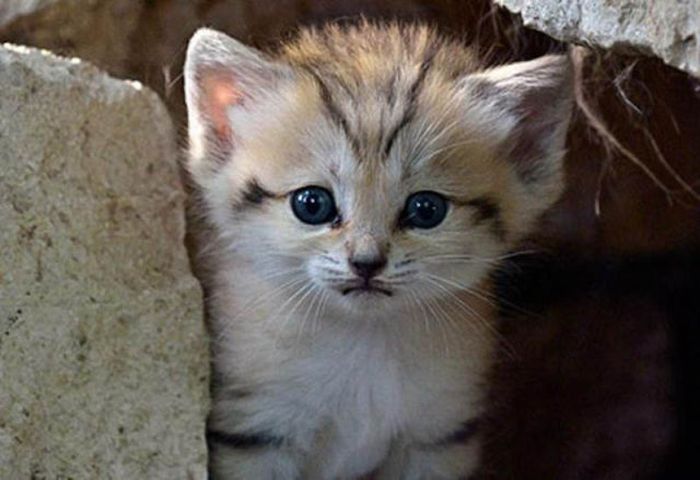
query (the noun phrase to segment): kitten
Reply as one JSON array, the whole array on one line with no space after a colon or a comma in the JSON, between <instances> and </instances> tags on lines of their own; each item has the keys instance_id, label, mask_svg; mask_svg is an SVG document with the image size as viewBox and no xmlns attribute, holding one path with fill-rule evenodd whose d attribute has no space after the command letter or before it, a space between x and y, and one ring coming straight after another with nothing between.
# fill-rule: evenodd
<instances>
[{"instance_id":1,"label":"kitten","mask_svg":"<svg viewBox=\"0 0 700 480\"><path fill-rule=\"evenodd\" d=\"M190 142L189 168L203 199L203 210L216 235L205 248L213 273L209 302L216 383L209 428L211 474L216 479L351 479L373 474L376 479L461 479L474 474L479 458L478 420L483 411L484 379L495 348L487 278L504 254L532 229L536 218L557 199L563 187L562 160L572 94L569 60L557 55L485 70L473 52L423 26L363 25L306 30L273 55L264 54L207 28L196 33L189 45L185 70Z\"/></svg>"}]
</instances>

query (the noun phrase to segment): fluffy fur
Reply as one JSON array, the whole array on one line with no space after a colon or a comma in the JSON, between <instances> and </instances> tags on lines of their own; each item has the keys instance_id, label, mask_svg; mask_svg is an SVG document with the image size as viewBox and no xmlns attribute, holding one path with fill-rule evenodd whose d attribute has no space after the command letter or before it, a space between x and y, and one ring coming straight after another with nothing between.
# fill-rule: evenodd
<instances>
[{"instance_id":1,"label":"fluffy fur","mask_svg":"<svg viewBox=\"0 0 700 480\"><path fill-rule=\"evenodd\" d=\"M537 217L556 200L562 189L562 157L571 101L570 69L567 59L555 56L485 70L471 50L443 38L425 26L364 25L307 30L274 54L263 54L215 31L201 29L190 42L185 70L190 140L190 170L203 199L202 209L216 235L202 251L212 267L210 306L216 384L210 421L211 473L215 479L351 479L374 473L380 479L460 479L474 473L479 455L478 419L484 407L482 382L497 344L493 333L488 274L532 227ZM332 191L340 213L336 223L314 226L301 223L292 213L289 196L297 189L312 184ZM445 222L430 230L403 228L398 220L409 194L434 190L450 200ZM357 257L387 259L386 267L372 280L392 295L363 292L344 294L344 288L358 283L349 261Z\"/></svg>"}]
</instances>

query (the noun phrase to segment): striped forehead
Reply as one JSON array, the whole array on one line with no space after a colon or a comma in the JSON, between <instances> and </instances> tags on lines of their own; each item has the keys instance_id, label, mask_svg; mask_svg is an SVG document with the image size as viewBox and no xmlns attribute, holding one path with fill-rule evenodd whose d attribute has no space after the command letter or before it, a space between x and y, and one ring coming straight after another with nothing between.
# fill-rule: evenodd
<instances>
[{"instance_id":1,"label":"striped forehead","mask_svg":"<svg viewBox=\"0 0 700 480\"><path fill-rule=\"evenodd\" d=\"M372 76L350 83L332 75L325 74L317 69L308 68L308 72L316 83L325 114L346 139L358 163L384 163L389 156L399 134L416 118L418 98L424 86L432 65L432 56L428 56L411 69L394 66Z\"/></svg>"}]
</instances>

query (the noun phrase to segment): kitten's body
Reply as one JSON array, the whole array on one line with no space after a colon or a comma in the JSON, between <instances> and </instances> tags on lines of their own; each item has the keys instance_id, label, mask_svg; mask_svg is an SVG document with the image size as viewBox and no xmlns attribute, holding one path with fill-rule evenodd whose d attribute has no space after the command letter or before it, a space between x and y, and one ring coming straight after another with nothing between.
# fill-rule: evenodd
<instances>
[{"instance_id":1,"label":"kitten's body","mask_svg":"<svg viewBox=\"0 0 700 480\"><path fill-rule=\"evenodd\" d=\"M360 320L332 311L312 320L319 324L301 333L298 325L311 322L303 312L284 319L285 328L271 327L266 333L260 324L275 325L279 304L273 302L237 319L236 328L218 339L216 351L217 367L227 380L218 390L211 421L212 428L217 431L273 435L292 441L296 447L286 455L273 454L280 478L329 479L356 478L379 467L397 440L433 447L448 438L481 413L481 381L490 357L491 344L484 335L473 339L474 327L466 324L444 331L440 327L423 325L422 313L396 309L391 319L370 317ZM270 478L271 462L245 461L258 453L250 450L221 452L226 446L217 445L221 471L239 471L241 478ZM457 442L440 452L448 455L458 453L460 461L442 477L431 463L421 460L422 448L413 453L414 461L427 472L415 477L389 475L384 478L455 478L464 468L461 464L475 458L476 442ZM229 288L232 311L239 311L235 306L252 300L234 279ZM245 278L253 273L235 265L233 271ZM407 321L420 324L407 327Z\"/></svg>"},{"instance_id":2,"label":"kitten's body","mask_svg":"<svg viewBox=\"0 0 700 480\"><path fill-rule=\"evenodd\" d=\"M352 479L374 472L382 479L464 479L476 469L479 448L475 425L482 410L482 382L494 350L485 280L497 259L530 229L536 217L555 200L561 189L561 157L569 107L568 64L555 57L483 72L469 50L441 39L427 28L363 27L306 32L271 60L215 32L201 31L191 42L186 70L191 146L190 168L203 196L204 210L218 238L206 249L213 266L211 309L216 386L210 428L212 474L218 479ZM317 186L334 195L337 217L323 224L305 224L294 217L290 203L304 186ZM418 227L405 213L416 192L438 193L450 207L436 225Z\"/></svg>"}]
</instances>

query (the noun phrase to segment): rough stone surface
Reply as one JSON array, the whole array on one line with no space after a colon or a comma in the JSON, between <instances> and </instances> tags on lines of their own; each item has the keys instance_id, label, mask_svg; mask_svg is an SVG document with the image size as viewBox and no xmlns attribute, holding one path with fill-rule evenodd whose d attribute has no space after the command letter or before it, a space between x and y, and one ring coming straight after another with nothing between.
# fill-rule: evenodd
<instances>
[{"instance_id":1,"label":"rough stone surface","mask_svg":"<svg viewBox=\"0 0 700 480\"><path fill-rule=\"evenodd\" d=\"M495 0L512 11L521 14L525 25L535 28L561 40L600 46L605 48L634 49L655 54L667 63L700 77L700 0L627 0L621 1L601 0Z\"/></svg>"},{"instance_id":2,"label":"rough stone surface","mask_svg":"<svg viewBox=\"0 0 700 480\"><path fill-rule=\"evenodd\" d=\"M114 80L86 63L58 58L46 52L6 45L0 48L0 323L0 479L200 479L205 477L204 421L207 409L208 359L199 286L190 273L184 246L183 194L179 181L172 125L158 97L138 84Z\"/></svg>"}]
</instances>

